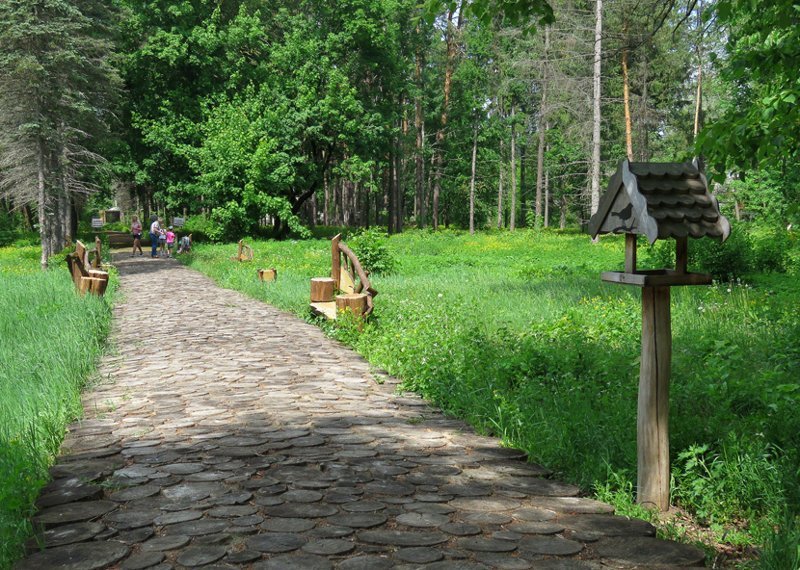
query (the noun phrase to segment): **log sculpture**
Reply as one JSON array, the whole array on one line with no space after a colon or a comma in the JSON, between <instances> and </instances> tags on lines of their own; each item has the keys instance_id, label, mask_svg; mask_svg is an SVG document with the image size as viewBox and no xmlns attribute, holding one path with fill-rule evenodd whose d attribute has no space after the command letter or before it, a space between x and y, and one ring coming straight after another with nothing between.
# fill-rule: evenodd
<instances>
[{"instance_id":1,"label":"log sculpture","mask_svg":"<svg viewBox=\"0 0 800 570\"><path fill-rule=\"evenodd\" d=\"M239 240L238 244L238 248L237 255L232 257L231 259L241 262L246 261L252 261L254 257L254 253L252 248L248 245L244 244L243 240Z\"/></svg>"},{"instance_id":2,"label":"log sculpture","mask_svg":"<svg viewBox=\"0 0 800 570\"><path fill-rule=\"evenodd\" d=\"M277 270L274 268L267 269L258 269L258 277L260 281L275 281L277 278Z\"/></svg>"},{"instance_id":3,"label":"log sculpture","mask_svg":"<svg viewBox=\"0 0 800 570\"><path fill-rule=\"evenodd\" d=\"M310 308L316 314L332 319L336 319L338 306L342 303L342 308L350 308L366 319L374 309L373 297L377 295L377 291L372 287L367 274L353 251L341 241L341 235L337 235L331 241L331 278L316 278L312 279L311 303ZM357 295L358 300L347 295ZM333 300L337 293L341 294ZM343 296L342 301L338 299Z\"/></svg>"}]
</instances>

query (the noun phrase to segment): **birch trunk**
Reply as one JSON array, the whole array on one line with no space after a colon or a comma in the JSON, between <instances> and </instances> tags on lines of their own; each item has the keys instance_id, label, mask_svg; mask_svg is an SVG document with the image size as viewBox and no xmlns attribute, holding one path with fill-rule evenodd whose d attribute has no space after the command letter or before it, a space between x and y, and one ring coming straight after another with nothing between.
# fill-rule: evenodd
<instances>
[{"instance_id":1,"label":"birch trunk","mask_svg":"<svg viewBox=\"0 0 800 570\"><path fill-rule=\"evenodd\" d=\"M503 141L501 138L500 143L500 167L498 185L498 200L497 223L497 228L500 229L503 227L503 201L504 189L503 185L504 179L503 156L504 155L503 148Z\"/></svg>"},{"instance_id":2,"label":"birch trunk","mask_svg":"<svg viewBox=\"0 0 800 570\"><path fill-rule=\"evenodd\" d=\"M330 195L329 178L326 174L323 177L323 190L324 194L323 211L323 225L328 226L330 225L330 221L329 216L331 196Z\"/></svg>"},{"instance_id":3,"label":"birch trunk","mask_svg":"<svg viewBox=\"0 0 800 570\"><path fill-rule=\"evenodd\" d=\"M540 103L540 108L538 130L537 167L537 178L536 187L534 227L540 227L542 218L542 201L544 158L544 154L546 135L546 119L547 91L548 71L547 60L549 48L549 27L545 27L545 34L544 57L542 63L542 93Z\"/></svg>"},{"instance_id":4,"label":"birch trunk","mask_svg":"<svg viewBox=\"0 0 800 570\"><path fill-rule=\"evenodd\" d=\"M549 228L549 219L550 215L549 208L550 201L549 180L549 171L545 170L544 191L544 207L543 224L545 228Z\"/></svg>"},{"instance_id":5,"label":"birch trunk","mask_svg":"<svg viewBox=\"0 0 800 570\"><path fill-rule=\"evenodd\" d=\"M472 154L470 187L469 204L469 226L470 234L475 234L474 216L475 194L476 164L477 142L478 128L476 124L474 128Z\"/></svg>"},{"instance_id":6,"label":"birch trunk","mask_svg":"<svg viewBox=\"0 0 800 570\"><path fill-rule=\"evenodd\" d=\"M512 120L511 125L511 165L510 214L509 227L510 231L515 231L516 223L516 196L517 192L516 181L516 132L514 120L515 116L515 107L513 104L511 115Z\"/></svg>"},{"instance_id":7,"label":"birch trunk","mask_svg":"<svg viewBox=\"0 0 800 570\"><path fill-rule=\"evenodd\" d=\"M37 182L38 204L38 215L39 229L42 248L40 263L43 270L46 270L48 265L48 259L51 253L49 245L49 236L47 220L47 197L45 171L45 150L43 141L39 141L38 147L37 164Z\"/></svg>"}]
</instances>

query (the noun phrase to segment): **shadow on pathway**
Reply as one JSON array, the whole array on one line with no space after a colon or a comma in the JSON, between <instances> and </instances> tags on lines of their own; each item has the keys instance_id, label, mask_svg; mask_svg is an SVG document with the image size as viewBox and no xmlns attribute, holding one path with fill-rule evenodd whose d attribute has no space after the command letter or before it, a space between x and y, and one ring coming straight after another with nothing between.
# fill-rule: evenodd
<instances>
[{"instance_id":1,"label":"shadow on pathway","mask_svg":"<svg viewBox=\"0 0 800 570\"><path fill-rule=\"evenodd\" d=\"M577 487L550 479L546 469L525 462L521 452L500 448L496 439L478 436L463 423L448 418L415 396L395 394L392 378L379 385L363 358L324 336L319 329L270 306L215 286L209 279L170 260L116 255L122 288L111 337L117 351L103 360L100 370L103 381L84 397L85 419L71 426L50 485L43 490L35 522L41 526L44 550L33 549L17 568L43 570L213 568L289 569L433 569L616 568L702 565L703 553L692 547L655 539L652 525L611 515L610 506L578 496Z\"/></svg>"}]
</instances>

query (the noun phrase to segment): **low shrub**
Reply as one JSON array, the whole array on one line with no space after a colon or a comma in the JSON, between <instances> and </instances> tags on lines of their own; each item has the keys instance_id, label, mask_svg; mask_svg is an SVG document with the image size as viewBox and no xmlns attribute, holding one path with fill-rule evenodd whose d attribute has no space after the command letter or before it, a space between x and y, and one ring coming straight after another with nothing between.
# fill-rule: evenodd
<instances>
[{"instance_id":1,"label":"low shrub","mask_svg":"<svg viewBox=\"0 0 800 570\"><path fill-rule=\"evenodd\" d=\"M800 260L798 240L790 231L774 226L751 224L734 224L729 238L724 242L709 239L689 240L689 264L690 270L711 274L714 279L722 281L733 281L744 278L753 273L784 272L794 266L794 259ZM674 240L664 240L658 242L648 250L649 263L654 267L674 267L675 259Z\"/></svg>"},{"instance_id":2,"label":"low shrub","mask_svg":"<svg viewBox=\"0 0 800 570\"><path fill-rule=\"evenodd\" d=\"M396 267L396 262L389 249L386 244L387 240L386 234L381 230L377 228L372 228L359 231L350 236L347 240L347 244L355 253L365 270L371 273L381 275L387 275L393 273Z\"/></svg>"}]
</instances>

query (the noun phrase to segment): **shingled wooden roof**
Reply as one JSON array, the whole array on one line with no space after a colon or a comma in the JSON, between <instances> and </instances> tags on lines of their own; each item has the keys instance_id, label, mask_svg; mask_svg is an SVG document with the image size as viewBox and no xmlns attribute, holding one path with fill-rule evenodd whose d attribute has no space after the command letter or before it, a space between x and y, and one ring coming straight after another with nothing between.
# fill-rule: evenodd
<instances>
[{"instance_id":1,"label":"shingled wooden roof","mask_svg":"<svg viewBox=\"0 0 800 570\"><path fill-rule=\"evenodd\" d=\"M709 191L707 181L696 161L681 163L640 163L630 162L626 159L621 162L617 170L611 178L607 189L600 202L598 210L589 223L589 232L593 237L605 233L626 233L646 235L651 245L657 239L690 237L698 238L707 236L725 241L730 232L730 223L720 212L717 200Z\"/></svg>"}]
</instances>

